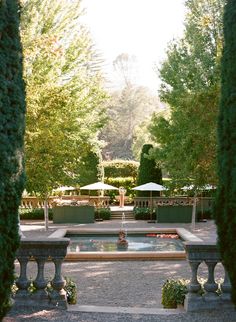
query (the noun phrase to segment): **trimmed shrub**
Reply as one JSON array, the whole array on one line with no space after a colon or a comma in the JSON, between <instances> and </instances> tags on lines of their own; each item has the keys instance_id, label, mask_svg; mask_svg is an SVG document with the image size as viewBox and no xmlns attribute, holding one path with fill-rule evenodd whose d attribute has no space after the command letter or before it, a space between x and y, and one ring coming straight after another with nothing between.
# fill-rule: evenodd
<instances>
[{"instance_id":1,"label":"trimmed shrub","mask_svg":"<svg viewBox=\"0 0 236 322\"><path fill-rule=\"evenodd\" d=\"M135 220L150 220L151 215L150 214L150 210L149 208L145 208L135 207L133 211L135 216Z\"/></svg>"},{"instance_id":2,"label":"trimmed shrub","mask_svg":"<svg viewBox=\"0 0 236 322\"><path fill-rule=\"evenodd\" d=\"M135 180L131 177L118 177L114 178L110 178L106 180L107 183L114 186L118 188L121 186L125 188L126 190L126 196L131 196L131 197L135 194L133 190L132 189L135 185ZM116 195L119 195L119 192L117 191L112 191L116 193Z\"/></svg>"},{"instance_id":3,"label":"trimmed shrub","mask_svg":"<svg viewBox=\"0 0 236 322\"><path fill-rule=\"evenodd\" d=\"M164 284L162 288L162 305L166 308L177 308L177 304L183 305L184 303L185 296L187 293L187 285L189 282L189 280L185 280L179 279L181 280L167 280Z\"/></svg>"},{"instance_id":4,"label":"trimmed shrub","mask_svg":"<svg viewBox=\"0 0 236 322\"><path fill-rule=\"evenodd\" d=\"M153 182L158 184L162 184L162 172L161 170L158 166L155 160L151 159L151 160L147 158L149 151L149 150L154 147L150 144L144 144L141 153L140 161L140 165L138 170L137 185L141 185L149 182ZM148 197L150 196L150 192L146 191L137 191L137 196L142 197ZM155 196L159 196L160 192L157 191L152 193L154 197Z\"/></svg>"},{"instance_id":5,"label":"trimmed shrub","mask_svg":"<svg viewBox=\"0 0 236 322\"><path fill-rule=\"evenodd\" d=\"M121 177L132 177L134 181L136 180L138 171L139 163L135 161L123 160L116 159L118 160L107 161L103 161L102 164L104 168L105 177L109 180L110 178Z\"/></svg>"},{"instance_id":6,"label":"trimmed shrub","mask_svg":"<svg viewBox=\"0 0 236 322\"><path fill-rule=\"evenodd\" d=\"M95 219L97 219L110 220L111 216L111 210L108 208L98 208L100 209L96 209L95 212Z\"/></svg>"},{"instance_id":7,"label":"trimmed shrub","mask_svg":"<svg viewBox=\"0 0 236 322\"><path fill-rule=\"evenodd\" d=\"M208 209L209 210L204 210L203 212L199 211L197 213L197 221L208 219L212 219L213 217L213 215L212 210Z\"/></svg>"},{"instance_id":8,"label":"trimmed shrub","mask_svg":"<svg viewBox=\"0 0 236 322\"><path fill-rule=\"evenodd\" d=\"M12 0L1 1L0 10L0 179L0 232L0 251L1 255L0 260L0 320L2 320L9 308L11 289L14 279L14 266L15 254L19 244L18 223L18 210L25 182L23 152L23 145L25 125L25 91L22 73L22 51L19 34L19 1Z\"/></svg>"},{"instance_id":9,"label":"trimmed shrub","mask_svg":"<svg viewBox=\"0 0 236 322\"><path fill-rule=\"evenodd\" d=\"M20 210L19 208L20 219L23 220L44 220L44 209L42 208L29 209L27 208L21 208ZM49 216L49 220L52 220L53 218L52 209L49 208L48 211Z\"/></svg>"}]
</instances>

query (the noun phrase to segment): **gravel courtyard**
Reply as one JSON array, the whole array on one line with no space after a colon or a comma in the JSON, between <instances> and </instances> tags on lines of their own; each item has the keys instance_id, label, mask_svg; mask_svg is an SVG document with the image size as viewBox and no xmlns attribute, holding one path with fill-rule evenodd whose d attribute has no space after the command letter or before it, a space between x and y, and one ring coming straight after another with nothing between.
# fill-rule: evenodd
<instances>
[{"instance_id":1,"label":"gravel courtyard","mask_svg":"<svg viewBox=\"0 0 236 322\"><path fill-rule=\"evenodd\" d=\"M180 278L189 279L191 274L189 264L184 260L162 260L158 261L95 261L63 262L63 275L71 277L76 282L78 289L78 306L85 306L126 307L137 309L142 308L161 309L161 289L164 282L168 279L173 278L175 279ZM101 313L85 313L63 312L64 318L60 320L56 313L46 313L53 315L49 318L53 321L62 321L70 319L76 321L75 317L78 313L80 317L79 321L133 321L134 315L126 316L125 320L120 319L123 314L116 314L110 315L110 320L108 318L109 314ZM22 231L26 237L47 236L59 228L65 227L65 225L54 225L51 223L49 232L45 232L42 222L32 223L27 222L22 224ZM204 240L215 240L216 236L216 231L213 221L209 221L205 223L196 223L196 229L193 233ZM131 221L126 223L128 229L132 227L137 227L142 228L149 227L164 227L164 224L147 224L147 222L139 222ZM89 227L110 228L120 227L120 221L112 221L90 224ZM219 316L214 316L213 312L210 320L206 315L205 320L194 320L194 315L192 315L191 321L231 321L236 321L236 316L231 315L227 316L228 320L224 320L224 315L218 320ZM182 318L176 320L173 314L164 316L166 317L161 321L187 321L185 313L180 313L175 316L179 318L181 314ZM8 315L3 321L24 321L27 319L23 312L22 319L13 312ZM51 277L54 275L54 268L52 264L46 264L46 270L45 277ZM157 321L157 314L153 320L149 314L140 320L136 313L134 321ZM34 278L36 271L36 267L34 263L30 263L29 266L30 277ZM222 276L222 267L218 264L216 268L216 274L217 278ZM201 266L199 272L202 277L206 276L206 266ZM35 318L31 315L31 321L44 321L43 313L42 316ZM186 224L178 224L178 227L183 227L190 230L190 225ZM177 226L175 224L169 225L167 226ZM18 265L16 265L16 271L18 271ZM229 318L235 318L235 320L229 320Z\"/></svg>"}]
</instances>

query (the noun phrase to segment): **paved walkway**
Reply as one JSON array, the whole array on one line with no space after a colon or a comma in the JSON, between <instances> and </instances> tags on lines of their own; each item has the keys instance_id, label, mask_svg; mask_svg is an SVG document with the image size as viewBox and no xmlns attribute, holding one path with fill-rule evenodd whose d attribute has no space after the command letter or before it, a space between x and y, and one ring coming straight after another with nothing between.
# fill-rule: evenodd
<instances>
[{"instance_id":1,"label":"paved walkway","mask_svg":"<svg viewBox=\"0 0 236 322\"><path fill-rule=\"evenodd\" d=\"M230 313L224 312L216 313L192 314L174 310L168 311L162 309L161 300L161 287L166 280L172 278L190 278L190 269L188 263L184 260L180 261L133 261L65 262L63 265L63 276L69 276L77 283L78 289L78 306L71 306L70 310L61 312L55 311L24 312L14 311L10 312L3 322L20 321L71 321L94 322L133 321L137 322L156 321L212 321L227 322L236 321L236 313ZM44 231L43 222L26 222L22 223L22 231L27 237L46 236L50 234L59 228L69 227L73 225L55 225L50 223L49 233ZM213 220L206 223L196 223L196 229L193 233L204 240L208 241L216 239L216 232ZM131 221L126 223L127 228L137 228L176 227L176 224L150 224L144 221ZM72 226L96 228L120 228L121 221L105 221L93 224L85 225L74 225ZM46 270L45 277L51 277L54 273L54 266L49 262L46 266ZM35 270L34 263L29 263L30 276L34 278ZM216 270L217 279L222 276L222 269L218 263ZM199 272L202 278L206 275L206 267L202 266ZM178 224L178 227L183 227L190 230L190 224ZM16 266L16 271L20 268Z\"/></svg>"}]
</instances>

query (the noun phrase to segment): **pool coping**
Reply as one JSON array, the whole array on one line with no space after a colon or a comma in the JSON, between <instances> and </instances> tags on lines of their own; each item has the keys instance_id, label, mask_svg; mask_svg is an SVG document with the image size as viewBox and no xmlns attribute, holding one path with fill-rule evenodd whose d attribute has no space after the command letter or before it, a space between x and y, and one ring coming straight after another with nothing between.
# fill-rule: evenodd
<instances>
[{"instance_id":1,"label":"pool coping","mask_svg":"<svg viewBox=\"0 0 236 322\"><path fill-rule=\"evenodd\" d=\"M108 260L112 261L117 260L158 260L186 260L186 251L180 251L172 252L168 251L164 252L134 252L130 251L122 252L115 252L95 252L67 253L65 260L68 261L95 261L99 260L101 261ZM127 233L175 233L179 235L185 242L201 242L202 240L193 234L185 228L174 227L168 228L160 228L129 228ZM63 238L67 233L72 234L86 234L90 233L103 234L111 234L118 233L120 229L114 228L107 229L103 228L72 228L70 227L65 229L59 229L49 236L49 238Z\"/></svg>"}]
</instances>

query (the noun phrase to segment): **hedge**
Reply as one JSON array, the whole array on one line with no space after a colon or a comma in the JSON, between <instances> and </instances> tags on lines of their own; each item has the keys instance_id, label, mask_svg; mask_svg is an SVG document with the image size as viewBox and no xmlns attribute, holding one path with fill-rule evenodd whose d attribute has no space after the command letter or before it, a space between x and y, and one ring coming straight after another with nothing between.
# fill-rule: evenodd
<instances>
[{"instance_id":1,"label":"hedge","mask_svg":"<svg viewBox=\"0 0 236 322\"><path fill-rule=\"evenodd\" d=\"M102 164L104 168L105 177L108 179L118 177L132 177L134 181L135 179L136 181L138 171L139 163L135 161L124 160L116 159L118 160L107 161L103 161Z\"/></svg>"},{"instance_id":2,"label":"hedge","mask_svg":"<svg viewBox=\"0 0 236 322\"><path fill-rule=\"evenodd\" d=\"M43 208L39 208L31 209L22 208L20 209L19 210L20 219L22 220L44 220L44 210ZM52 209L49 208L48 210L49 214L49 220L53 220Z\"/></svg>"}]
</instances>

